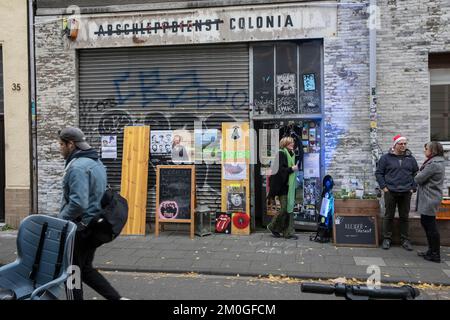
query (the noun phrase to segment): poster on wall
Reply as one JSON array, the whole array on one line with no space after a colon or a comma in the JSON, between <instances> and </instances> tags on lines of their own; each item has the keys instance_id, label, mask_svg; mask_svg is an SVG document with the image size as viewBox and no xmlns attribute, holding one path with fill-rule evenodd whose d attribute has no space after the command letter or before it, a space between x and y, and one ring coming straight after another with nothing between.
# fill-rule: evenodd
<instances>
[{"instance_id":1,"label":"poster on wall","mask_svg":"<svg viewBox=\"0 0 450 320\"><path fill-rule=\"evenodd\" d=\"M227 190L227 211L232 212L240 211L241 212L245 212L246 210L246 200L245 187L238 188L234 187L228 187Z\"/></svg>"},{"instance_id":2,"label":"poster on wall","mask_svg":"<svg viewBox=\"0 0 450 320\"><path fill-rule=\"evenodd\" d=\"M317 182L318 179L313 178L307 179L305 177L304 182L304 205L305 213L304 211L305 216L304 218L311 221L315 221L316 211L316 205L317 199L316 188L318 187Z\"/></svg>"},{"instance_id":3,"label":"poster on wall","mask_svg":"<svg viewBox=\"0 0 450 320\"><path fill-rule=\"evenodd\" d=\"M224 176L224 180L245 180L247 176L247 165L244 163L225 163L223 164Z\"/></svg>"},{"instance_id":4,"label":"poster on wall","mask_svg":"<svg viewBox=\"0 0 450 320\"><path fill-rule=\"evenodd\" d=\"M190 163L194 161L194 139L191 132L187 130L174 130L172 139L171 144L171 159L175 164Z\"/></svg>"},{"instance_id":5,"label":"poster on wall","mask_svg":"<svg viewBox=\"0 0 450 320\"><path fill-rule=\"evenodd\" d=\"M310 128L309 131L309 141L311 142L315 142L316 140L316 128Z\"/></svg>"},{"instance_id":6,"label":"poster on wall","mask_svg":"<svg viewBox=\"0 0 450 320\"><path fill-rule=\"evenodd\" d=\"M320 154L318 153L305 153L304 156L304 164L303 162L304 168L304 177L305 179L314 178L319 178L320 176Z\"/></svg>"},{"instance_id":7,"label":"poster on wall","mask_svg":"<svg viewBox=\"0 0 450 320\"><path fill-rule=\"evenodd\" d=\"M155 131L151 131L150 136L151 134L150 141L150 153L153 155L167 155L167 156L171 155L172 147L173 131L169 130L153 130Z\"/></svg>"},{"instance_id":8,"label":"poster on wall","mask_svg":"<svg viewBox=\"0 0 450 320\"><path fill-rule=\"evenodd\" d=\"M201 161L204 163L208 163L219 164L221 155L221 135L219 135L219 130L215 129L208 129L204 130L195 130L195 157L196 161Z\"/></svg>"},{"instance_id":9,"label":"poster on wall","mask_svg":"<svg viewBox=\"0 0 450 320\"><path fill-rule=\"evenodd\" d=\"M316 87L315 74L313 73L309 74L303 74L303 80L304 90L305 92L314 91L316 90Z\"/></svg>"},{"instance_id":10,"label":"poster on wall","mask_svg":"<svg viewBox=\"0 0 450 320\"><path fill-rule=\"evenodd\" d=\"M102 159L117 159L117 136L114 135L110 136L102 136L101 142L102 141L101 155Z\"/></svg>"}]
</instances>

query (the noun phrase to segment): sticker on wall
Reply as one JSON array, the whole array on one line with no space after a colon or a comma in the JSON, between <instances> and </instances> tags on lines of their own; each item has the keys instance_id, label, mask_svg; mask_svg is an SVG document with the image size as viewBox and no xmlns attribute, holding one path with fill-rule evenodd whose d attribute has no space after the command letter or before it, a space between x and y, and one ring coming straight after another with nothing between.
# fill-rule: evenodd
<instances>
[{"instance_id":1,"label":"sticker on wall","mask_svg":"<svg viewBox=\"0 0 450 320\"><path fill-rule=\"evenodd\" d=\"M314 128L310 128L309 131L309 141L316 141L316 129Z\"/></svg>"},{"instance_id":2,"label":"sticker on wall","mask_svg":"<svg viewBox=\"0 0 450 320\"><path fill-rule=\"evenodd\" d=\"M174 219L177 217L179 208L177 202L173 201L165 201L160 204L159 209L160 218L165 219Z\"/></svg>"},{"instance_id":3,"label":"sticker on wall","mask_svg":"<svg viewBox=\"0 0 450 320\"><path fill-rule=\"evenodd\" d=\"M101 148L101 155L103 159L117 159L117 136L113 135L111 136L102 136L101 141L102 141Z\"/></svg>"},{"instance_id":4,"label":"sticker on wall","mask_svg":"<svg viewBox=\"0 0 450 320\"><path fill-rule=\"evenodd\" d=\"M295 74L291 73L283 73L285 74L281 74L277 75L277 95L290 96L295 94L296 83L295 78Z\"/></svg>"},{"instance_id":5,"label":"sticker on wall","mask_svg":"<svg viewBox=\"0 0 450 320\"><path fill-rule=\"evenodd\" d=\"M296 84L296 73L285 73L283 74L278 74L276 77L276 90L277 94L276 103L277 107L276 109L276 113L281 114L297 113Z\"/></svg>"},{"instance_id":6,"label":"sticker on wall","mask_svg":"<svg viewBox=\"0 0 450 320\"><path fill-rule=\"evenodd\" d=\"M216 214L215 227L215 232L217 233L221 233L230 234L231 232L231 214L223 212L217 212Z\"/></svg>"},{"instance_id":7,"label":"sticker on wall","mask_svg":"<svg viewBox=\"0 0 450 320\"><path fill-rule=\"evenodd\" d=\"M309 74L303 74L303 82L304 90L305 92L314 91L316 90L316 87L315 74L313 73Z\"/></svg>"}]
</instances>

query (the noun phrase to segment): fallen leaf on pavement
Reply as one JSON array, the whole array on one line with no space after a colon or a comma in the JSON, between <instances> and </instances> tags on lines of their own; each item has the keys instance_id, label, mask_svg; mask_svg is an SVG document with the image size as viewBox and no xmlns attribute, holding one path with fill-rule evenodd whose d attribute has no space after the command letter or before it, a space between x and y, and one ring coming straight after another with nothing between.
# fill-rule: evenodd
<instances>
[{"instance_id":1,"label":"fallen leaf on pavement","mask_svg":"<svg viewBox=\"0 0 450 320\"><path fill-rule=\"evenodd\" d=\"M334 283L346 283L347 281L348 280L344 277L340 277L338 278L330 280Z\"/></svg>"}]
</instances>

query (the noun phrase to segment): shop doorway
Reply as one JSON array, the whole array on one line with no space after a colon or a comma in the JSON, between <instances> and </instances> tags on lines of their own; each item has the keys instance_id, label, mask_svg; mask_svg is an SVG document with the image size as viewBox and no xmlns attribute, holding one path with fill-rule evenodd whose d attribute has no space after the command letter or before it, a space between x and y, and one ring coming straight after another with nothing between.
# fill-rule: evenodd
<instances>
[{"instance_id":1,"label":"shop doorway","mask_svg":"<svg viewBox=\"0 0 450 320\"><path fill-rule=\"evenodd\" d=\"M278 151L278 143L274 146L275 141L279 141L282 137L291 136L295 141L295 160L298 165L300 170L296 173L296 192L294 210L294 214L295 228L301 230L315 230L319 205L320 201L322 170L322 156L321 123L318 119L301 119L297 120L273 120L255 121L254 125L258 135L258 145L257 143L258 160L255 166L255 177L254 181L255 199L255 217L257 226L265 227L280 208L278 200L273 203L269 203L267 196L269 192L269 179L272 168L273 162ZM278 136L271 134L271 129L275 129Z\"/></svg>"}]
</instances>

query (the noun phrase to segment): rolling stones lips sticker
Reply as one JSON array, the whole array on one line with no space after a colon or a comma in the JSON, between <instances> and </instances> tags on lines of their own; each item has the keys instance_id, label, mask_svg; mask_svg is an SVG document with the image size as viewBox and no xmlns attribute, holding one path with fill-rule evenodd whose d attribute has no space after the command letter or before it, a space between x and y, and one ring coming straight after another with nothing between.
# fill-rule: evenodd
<instances>
[{"instance_id":1,"label":"rolling stones lips sticker","mask_svg":"<svg viewBox=\"0 0 450 320\"><path fill-rule=\"evenodd\" d=\"M231 218L228 216L230 215L222 214L216 219L216 232L221 233L223 233L227 228L231 221Z\"/></svg>"},{"instance_id":2,"label":"rolling stones lips sticker","mask_svg":"<svg viewBox=\"0 0 450 320\"><path fill-rule=\"evenodd\" d=\"M235 213L233 217L233 223L236 228L241 229L248 227L250 220L248 215L244 213L240 212L241 213Z\"/></svg>"},{"instance_id":3,"label":"rolling stones lips sticker","mask_svg":"<svg viewBox=\"0 0 450 320\"><path fill-rule=\"evenodd\" d=\"M159 207L160 217L163 219L175 219L178 213L178 206L176 202L172 201L165 201L161 203Z\"/></svg>"}]
</instances>

